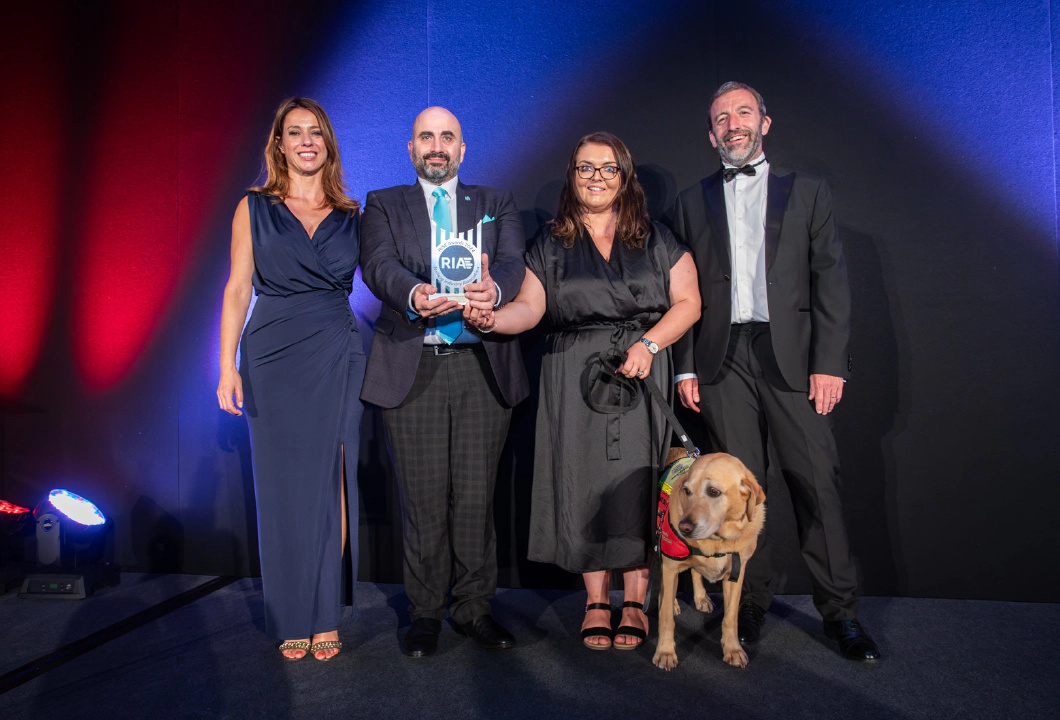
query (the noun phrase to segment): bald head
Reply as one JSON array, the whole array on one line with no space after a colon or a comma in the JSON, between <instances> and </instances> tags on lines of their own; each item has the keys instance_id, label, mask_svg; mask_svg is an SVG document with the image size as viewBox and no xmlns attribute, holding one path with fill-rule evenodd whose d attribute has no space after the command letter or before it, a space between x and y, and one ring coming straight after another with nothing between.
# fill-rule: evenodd
<instances>
[{"instance_id":1,"label":"bald head","mask_svg":"<svg viewBox=\"0 0 1060 720\"><path fill-rule=\"evenodd\" d=\"M408 145L410 157L416 169L418 176L436 185L440 185L455 177L464 156L465 146L463 142L461 126L454 114L441 107L430 107L421 112L414 121L412 137Z\"/></svg>"}]
</instances>

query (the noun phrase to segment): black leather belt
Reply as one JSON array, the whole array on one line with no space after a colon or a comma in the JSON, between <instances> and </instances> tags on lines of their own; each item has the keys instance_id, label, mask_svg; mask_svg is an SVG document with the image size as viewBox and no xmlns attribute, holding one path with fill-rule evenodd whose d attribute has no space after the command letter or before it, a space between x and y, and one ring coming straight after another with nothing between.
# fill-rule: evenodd
<instances>
[{"instance_id":1,"label":"black leather belt","mask_svg":"<svg viewBox=\"0 0 1060 720\"><path fill-rule=\"evenodd\" d=\"M753 322L741 323L732 323L732 331L739 332L747 332L767 330L769 329L769 322L751 321Z\"/></svg>"},{"instance_id":2,"label":"black leather belt","mask_svg":"<svg viewBox=\"0 0 1060 720\"><path fill-rule=\"evenodd\" d=\"M471 344L447 345L442 344L436 345L424 345L423 352L427 354L431 354L435 356L445 356L475 352L484 350L482 343L469 343Z\"/></svg>"}]
</instances>

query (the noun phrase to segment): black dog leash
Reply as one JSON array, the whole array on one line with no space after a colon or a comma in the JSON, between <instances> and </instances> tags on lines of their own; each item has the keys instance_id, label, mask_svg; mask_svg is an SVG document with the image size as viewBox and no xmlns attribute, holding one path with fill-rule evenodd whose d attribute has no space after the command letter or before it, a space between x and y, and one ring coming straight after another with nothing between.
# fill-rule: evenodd
<instances>
[{"instance_id":1,"label":"black dog leash","mask_svg":"<svg viewBox=\"0 0 1060 720\"><path fill-rule=\"evenodd\" d=\"M597 412L608 414L621 414L638 407L641 400L640 386L646 388L656 405L678 437L689 458L694 459L699 458L700 452L694 445L656 383L646 378L635 378L639 382L618 373L618 369L625 361L625 353L615 348L610 348L599 355L587 374L583 393L590 407ZM642 612L648 613L652 598L652 590L661 584L661 562L654 562L650 572ZM617 402L605 402L599 398L599 388L610 384L618 387ZM657 522L653 552L657 558L660 554L659 527ZM734 572L739 573L739 556L735 555Z\"/></svg>"},{"instance_id":2,"label":"black dog leash","mask_svg":"<svg viewBox=\"0 0 1060 720\"><path fill-rule=\"evenodd\" d=\"M606 404L592 400L592 392L586 392L590 406L599 413L624 413L638 406L640 401L639 388L633 380L617 373L617 370L625 360L625 354L613 348L600 355L599 364L594 364L589 374L588 381L590 390L598 380L598 376L605 375L609 381L616 382L629 396L628 402L620 404ZM648 391L657 407L663 414L681 442L689 458L697 459L701 452L693 444L661 390L654 381L649 382L648 378L636 378ZM696 548L686 544L691 555L712 558L733 557L728 582L739 582L742 566L740 555L736 552L706 554ZM653 572L650 576L644 606L646 613L654 583ZM657 527L654 551L657 556L660 551L660 537L661 528Z\"/></svg>"}]
</instances>

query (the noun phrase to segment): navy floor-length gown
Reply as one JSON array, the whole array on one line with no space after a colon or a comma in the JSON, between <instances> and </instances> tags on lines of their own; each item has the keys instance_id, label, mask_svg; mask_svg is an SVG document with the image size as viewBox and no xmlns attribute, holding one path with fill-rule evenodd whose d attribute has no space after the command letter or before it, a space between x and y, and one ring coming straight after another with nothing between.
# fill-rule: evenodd
<instances>
[{"instance_id":1,"label":"navy floor-length gown","mask_svg":"<svg viewBox=\"0 0 1060 720\"><path fill-rule=\"evenodd\" d=\"M353 573L356 578L357 538L356 485L360 419L363 407L359 398L366 364L361 341L348 299L359 258L359 213L334 210L317 226L312 239L286 205L269 196L248 192L255 271L253 281L258 297L242 339L240 368L244 390L244 407L250 428L267 633L279 638L296 639L338 629L341 617L343 581L342 567L341 504L343 456L352 509L347 511Z\"/></svg>"}]
</instances>

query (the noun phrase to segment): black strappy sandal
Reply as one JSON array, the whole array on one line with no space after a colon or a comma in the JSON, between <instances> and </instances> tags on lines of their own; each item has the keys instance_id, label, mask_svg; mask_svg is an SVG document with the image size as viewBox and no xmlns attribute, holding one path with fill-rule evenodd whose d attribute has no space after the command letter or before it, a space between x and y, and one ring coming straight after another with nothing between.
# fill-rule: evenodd
<instances>
[{"instance_id":1,"label":"black strappy sandal","mask_svg":"<svg viewBox=\"0 0 1060 720\"><path fill-rule=\"evenodd\" d=\"M613 647L617 650L634 650L640 647L646 639L647 635L646 631L636 627L625 625L621 625L614 631L614 636L623 635L639 638L639 642L632 644L621 644L617 643L612 640ZM643 612L643 603L634 601L625 601L622 606L624 608L637 608Z\"/></svg>"},{"instance_id":2,"label":"black strappy sandal","mask_svg":"<svg viewBox=\"0 0 1060 720\"><path fill-rule=\"evenodd\" d=\"M607 650L611 648L613 644L613 634L610 625L603 627L592 627L586 628L581 631L581 636L584 646L592 650ZM586 605L585 612L587 613L591 610L612 610L610 603L590 603ZM606 644L596 644L586 642L591 637L605 637L610 641Z\"/></svg>"}]
</instances>

